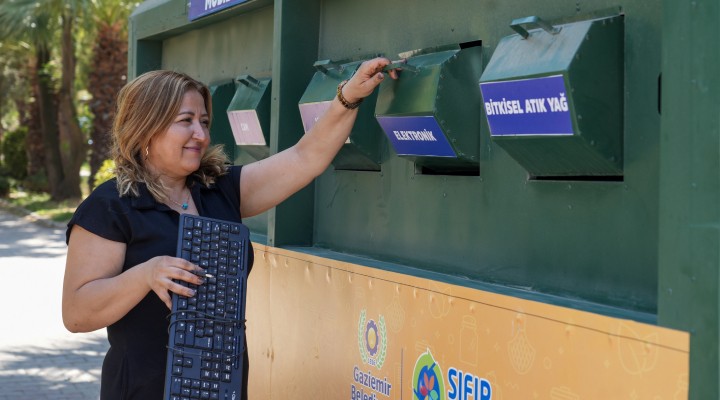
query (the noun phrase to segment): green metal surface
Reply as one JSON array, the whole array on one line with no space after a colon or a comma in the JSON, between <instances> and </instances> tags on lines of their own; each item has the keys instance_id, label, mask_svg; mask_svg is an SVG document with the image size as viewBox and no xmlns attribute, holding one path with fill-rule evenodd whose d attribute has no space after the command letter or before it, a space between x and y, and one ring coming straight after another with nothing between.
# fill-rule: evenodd
<instances>
[{"instance_id":1,"label":"green metal surface","mask_svg":"<svg viewBox=\"0 0 720 400\"><path fill-rule=\"evenodd\" d=\"M350 171L331 168L312 185L260 218L269 245L319 246L335 251L357 254L415 268L418 273L437 272L559 296L563 296L639 312L655 313L657 306L658 135L660 118L657 112L657 80L660 68L660 6L635 0L622 6L625 22L623 71L625 78L623 101L624 165L622 182L529 180L527 171L490 139L480 106L475 112L458 112L452 120L477 118L479 175L429 175L416 169L415 163L396 156L386 143L380 172ZM136 44L155 39L164 67L177 67L207 82L264 72L272 74L270 154L291 146L304 134L297 104L312 78L316 59L351 59L370 53L399 54L408 51L482 39L481 63L487 64L501 39L513 33L510 22L526 15L538 15L551 23L587 20L615 5L607 1L569 3L559 0L513 4L459 0L451 7L429 0L403 1L391 6L377 0L360 3L337 0L275 1L272 8L232 8L232 16L210 16L189 24L171 12L180 0L153 3L133 15ZM166 14L165 31L145 26L158 14ZM156 63L157 55L135 53L138 62ZM252 161L245 153L235 157L236 164ZM371 20L377 29L366 30L365 21Z\"/></svg>"},{"instance_id":2,"label":"green metal surface","mask_svg":"<svg viewBox=\"0 0 720 400\"><path fill-rule=\"evenodd\" d=\"M477 118L479 176L419 174L413 162L395 156L387 144L379 173L330 169L315 183L260 218L269 244L314 246L371 257L424 271L435 272L608 305L633 311L655 313L657 305L658 134L657 85L660 61L660 7L635 0L622 6L625 17L624 48L624 166L622 182L565 181L529 181L527 171L490 139L480 106L474 113L458 113L452 119ZM233 8L232 16L212 16L190 24L171 12L181 1L152 2L133 16L135 46L155 39L155 51L161 51L162 66L181 69L209 83L247 73L271 72L273 82L271 103L270 154L292 146L304 133L297 105L314 73L313 64L320 59L349 59L371 53L398 54L406 51L482 39L482 63L487 64L500 40L513 33L509 22L527 15L541 15L546 21L583 20L615 5L606 1L568 3L558 0L516 5L459 0L452 8L429 0L407 1L390 6L377 0L360 3L341 1L275 1L272 8ZM165 31L145 26L158 14L166 14ZM137 63L156 64L158 55L136 52ZM370 21L379 29L367 30L361 21ZM235 158L236 163L250 161L242 154Z\"/></svg>"},{"instance_id":3,"label":"green metal surface","mask_svg":"<svg viewBox=\"0 0 720 400\"><path fill-rule=\"evenodd\" d=\"M479 122L479 176L424 175L417 172L414 163L392 156L384 163L380 174L327 171L317 182L315 209L315 245L342 252L363 255L419 269L415 274L432 271L549 294L585 300L641 312L656 313L657 292L657 184L659 115L657 111L657 79L660 67L660 10L655 3L633 2L622 5L626 23L624 35L624 72L625 78L623 132L633 132L625 137L623 182L560 180L530 181L526 170L490 139L484 117ZM358 4L330 0L323 5L320 59L346 55L350 49L396 54L409 50L482 39L483 63L487 64L500 40L513 33L509 22L528 15L541 15L546 21L587 19L615 5L609 2L575 3L556 1L513 3L459 1L453 8L428 1L406 2L390 7L376 0ZM383 29L364 31L358 21L371 20ZM382 14L369 11L382 8Z\"/></svg>"},{"instance_id":4,"label":"green metal surface","mask_svg":"<svg viewBox=\"0 0 720 400\"><path fill-rule=\"evenodd\" d=\"M250 0L242 4L194 21L188 21L188 2L175 0L149 0L141 3L134 11L130 18L133 23L134 40L162 40L195 30L215 26L228 19L273 5L273 0Z\"/></svg>"},{"instance_id":5,"label":"green metal surface","mask_svg":"<svg viewBox=\"0 0 720 400\"><path fill-rule=\"evenodd\" d=\"M569 136L526 135L520 136L495 136L491 139L504 149L533 176L621 176L623 160L623 17L617 16L545 27L551 31L556 28L555 34L542 29L527 31L519 29L529 35L526 39L519 34L507 36L500 41L480 80L481 83L518 80L561 75L565 81L566 93L574 134ZM532 21L532 19L518 20L514 29Z\"/></svg>"},{"instance_id":6,"label":"green metal surface","mask_svg":"<svg viewBox=\"0 0 720 400\"><path fill-rule=\"evenodd\" d=\"M207 82L219 82L244 74L271 74L270 154L292 146L304 133L297 105L313 76L315 60L355 59L363 54L390 54L482 39L481 65L488 65L502 39L514 33L511 22L533 14L555 26L619 14L623 17L621 60L622 94L608 94L622 109L615 134L621 137L622 181L572 179L533 180L516 153L491 140L481 107L472 115L457 113L452 119L477 118L479 175L432 175L417 169L413 161L395 156L388 142L380 146L380 171L358 171L330 168L313 184L273 210L245 221L255 233L255 241L386 269L566 306L646 321L691 332L690 399L720 399L720 360L718 347L720 304L720 181L719 82L720 50L711 38L717 38L719 7L716 1L629 0L620 4L608 0L580 1L549 0L512 2L461 0L450 3L433 0L396 1L298 0L254 1L189 24L183 0L146 1L131 17L129 77L158 67L180 69ZM568 67L583 70L574 86L575 92L592 93L587 99L575 98L576 109L606 89L590 70L613 68L606 60L582 56ZM594 30L579 46L600 46L601 52L617 50L616 38L597 45ZM235 163L252 162L248 154L239 151ZM563 153L586 151L575 142ZM662 118L658 109L662 69ZM528 77L528 65L516 65ZM517 63L504 64L506 73ZM557 56L547 61L557 65Z\"/></svg>"},{"instance_id":7,"label":"green metal surface","mask_svg":"<svg viewBox=\"0 0 720 400\"><path fill-rule=\"evenodd\" d=\"M272 89L271 136L271 155L294 145L304 133L298 107L298 102L314 72L312 66L318 58L318 40L320 36L319 20L321 0L275 0L274 36L272 76L274 84ZM274 246L294 245L313 245L313 232L315 192L315 184L312 183L278 206L268 212L268 244Z\"/></svg>"},{"instance_id":8,"label":"green metal surface","mask_svg":"<svg viewBox=\"0 0 720 400\"><path fill-rule=\"evenodd\" d=\"M210 132L211 144L220 144L230 160L235 160L236 148L235 142L228 119L221 116L225 113L234 95L236 87L234 82L231 80L229 81L219 82L209 85L212 98L213 119Z\"/></svg>"},{"instance_id":9,"label":"green metal surface","mask_svg":"<svg viewBox=\"0 0 720 400\"><path fill-rule=\"evenodd\" d=\"M714 40L720 33L718 18L720 7L717 1L694 1L664 0L663 4L662 119L660 150L660 209L658 311L658 322L663 325L691 332L690 363L690 399L720 399L720 350L718 346L720 335L720 151L720 78L717 67L720 63L720 48Z\"/></svg>"}]
</instances>

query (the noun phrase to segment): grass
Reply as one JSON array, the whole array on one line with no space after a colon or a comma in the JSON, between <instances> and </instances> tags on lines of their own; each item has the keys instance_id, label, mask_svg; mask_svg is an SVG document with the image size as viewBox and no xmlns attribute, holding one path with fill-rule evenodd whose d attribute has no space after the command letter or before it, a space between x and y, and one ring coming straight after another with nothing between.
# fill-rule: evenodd
<instances>
[{"instance_id":1,"label":"grass","mask_svg":"<svg viewBox=\"0 0 720 400\"><path fill-rule=\"evenodd\" d=\"M78 200L67 200L59 202L51 200L49 193L30 193L21 191L11 190L9 196L5 198L7 202L16 207L22 208L31 211L40 216L47 219L58 222L68 222L78 205Z\"/></svg>"},{"instance_id":2,"label":"grass","mask_svg":"<svg viewBox=\"0 0 720 400\"><path fill-rule=\"evenodd\" d=\"M79 203L78 199L60 201L52 201L49 193L37 192L28 192L20 189L18 185L13 185L8 196L2 199L14 207L30 211L42 218L57 222L64 223L68 222L72 216ZM87 178L89 174L89 167L86 163L81 169L81 183L80 188L84 199L89 193L87 182Z\"/></svg>"}]
</instances>

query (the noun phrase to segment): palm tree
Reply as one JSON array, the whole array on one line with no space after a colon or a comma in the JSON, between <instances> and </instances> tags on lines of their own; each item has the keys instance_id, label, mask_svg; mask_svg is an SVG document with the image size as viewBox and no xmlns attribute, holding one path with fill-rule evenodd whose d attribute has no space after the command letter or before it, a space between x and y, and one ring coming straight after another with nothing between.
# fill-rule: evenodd
<instances>
[{"instance_id":1,"label":"palm tree","mask_svg":"<svg viewBox=\"0 0 720 400\"><path fill-rule=\"evenodd\" d=\"M92 0L93 7L92 12L95 29L93 49L90 64L91 68L88 72L88 89L93 98L89 105L94 117L91 135L90 174L87 182L91 190L94 186L94 177L104 161L110 158L110 147L111 141L109 133L115 113L115 101L117 93L126 82L127 76L127 23L130 13L137 6L137 2L122 0Z\"/></svg>"},{"instance_id":2,"label":"palm tree","mask_svg":"<svg viewBox=\"0 0 720 400\"><path fill-rule=\"evenodd\" d=\"M0 4L0 38L26 39L34 47L34 57L37 65L38 101L40 110L46 170L51 196L54 200L60 200L80 197L80 168L85 158L87 143L77 119L74 97L75 65L76 61L73 31L75 18L83 9L83 0L71 1L49 0L6 0ZM55 91L50 66L52 53L53 37L57 32L60 37L61 63L59 89Z\"/></svg>"},{"instance_id":3,"label":"palm tree","mask_svg":"<svg viewBox=\"0 0 720 400\"><path fill-rule=\"evenodd\" d=\"M28 51L31 66L30 73L30 79L35 96L37 111L40 117L40 126L42 134L43 150L42 154L45 161L45 168L49 183L59 181L57 172L61 171L58 132L58 114L57 103L51 75L51 49L53 37L53 20L52 16L45 7L38 7L35 1L23 0L8 0L0 4L0 38L6 41L23 41L29 44Z\"/></svg>"},{"instance_id":4,"label":"palm tree","mask_svg":"<svg viewBox=\"0 0 720 400\"><path fill-rule=\"evenodd\" d=\"M78 10L78 2L69 1L61 9L61 43L62 57L61 82L58 94L59 117L59 132L63 146L60 145L62 177L60 185L53 187L51 183L51 193L55 199L81 198L80 182L80 170L87 153L87 140L78 122L75 100L75 90L74 86L76 71L75 39L73 34L75 17Z\"/></svg>"},{"instance_id":5,"label":"palm tree","mask_svg":"<svg viewBox=\"0 0 720 400\"><path fill-rule=\"evenodd\" d=\"M8 110L14 107L17 113L19 125L27 128L28 132L26 139L26 152L28 161L27 172L28 177L33 177L44 174L44 162L42 140L42 133L40 127L40 112L37 101L38 95L37 91L38 85L37 79L33 78L37 76L34 56L29 58L31 44L21 41L0 41L0 50L3 56L0 62L0 116L6 115Z\"/></svg>"}]
</instances>

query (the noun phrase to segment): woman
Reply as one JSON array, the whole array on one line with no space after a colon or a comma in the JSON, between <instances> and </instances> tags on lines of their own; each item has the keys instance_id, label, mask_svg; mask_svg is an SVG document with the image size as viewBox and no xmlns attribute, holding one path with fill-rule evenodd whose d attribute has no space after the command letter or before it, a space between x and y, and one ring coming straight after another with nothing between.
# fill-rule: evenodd
<instances>
[{"instance_id":1,"label":"woman","mask_svg":"<svg viewBox=\"0 0 720 400\"><path fill-rule=\"evenodd\" d=\"M387 59L377 58L363 63L353 77L342 86L328 111L294 146L268 158L242 167L227 167L227 161L220 148L210 147L209 127L212 114L210 94L206 86L185 75L169 71L154 71L142 75L126 85L119 93L117 114L113 126L114 153L116 178L101 185L80 205L68 225L68 250L63 290L63 321L69 331L88 332L107 327L110 348L102 366L101 399L159 399L163 396L169 307L172 293L193 297L193 291L173 281L178 280L200 285L203 269L175 256L176 233L180 212L236 221L259 214L275 206L309 183L326 169L349 135L357 114L356 105L384 79L383 68L390 63ZM388 73L396 79L395 70Z\"/></svg>"}]
</instances>

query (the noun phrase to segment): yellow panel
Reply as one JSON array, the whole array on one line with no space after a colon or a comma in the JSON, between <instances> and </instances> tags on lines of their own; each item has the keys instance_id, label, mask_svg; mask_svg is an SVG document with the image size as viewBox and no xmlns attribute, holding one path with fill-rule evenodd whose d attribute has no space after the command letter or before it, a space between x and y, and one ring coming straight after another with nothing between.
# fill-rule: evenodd
<instances>
[{"instance_id":1,"label":"yellow panel","mask_svg":"<svg viewBox=\"0 0 720 400\"><path fill-rule=\"evenodd\" d=\"M256 255L254 268L249 280L247 320L250 357L250 394L253 399L307 398L368 400L389 399L539 399L562 400L597 399L688 399L689 337L687 333L660 327L443 283L261 245L254 244Z\"/></svg>"}]
</instances>

